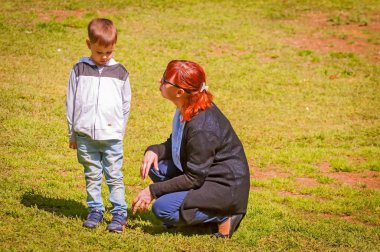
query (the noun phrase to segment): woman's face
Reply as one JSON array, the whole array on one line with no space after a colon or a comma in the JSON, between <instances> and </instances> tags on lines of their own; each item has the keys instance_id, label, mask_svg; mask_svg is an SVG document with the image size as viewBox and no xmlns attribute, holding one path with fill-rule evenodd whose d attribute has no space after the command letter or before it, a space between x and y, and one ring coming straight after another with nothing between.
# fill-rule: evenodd
<instances>
[{"instance_id":1,"label":"woman's face","mask_svg":"<svg viewBox=\"0 0 380 252\"><path fill-rule=\"evenodd\" d=\"M176 96L178 89L180 89L180 87L172 82L166 79L165 72L162 77L160 81L160 86L159 88L162 96L167 99L173 101Z\"/></svg>"},{"instance_id":2,"label":"woman's face","mask_svg":"<svg viewBox=\"0 0 380 252\"><path fill-rule=\"evenodd\" d=\"M167 99L172 101L175 96L176 91L176 87L170 85L170 84L162 82L162 80L161 79L159 89L161 93L162 96Z\"/></svg>"},{"instance_id":3,"label":"woman's face","mask_svg":"<svg viewBox=\"0 0 380 252\"><path fill-rule=\"evenodd\" d=\"M176 84L174 83L170 80L166 79L165 72L164 74L160 81L160 86L159 88L162 96L167 99L173 102L176 106L180 108L183 104L187 98L187 94L186 91Z\"/></svg>"}]
</instances>

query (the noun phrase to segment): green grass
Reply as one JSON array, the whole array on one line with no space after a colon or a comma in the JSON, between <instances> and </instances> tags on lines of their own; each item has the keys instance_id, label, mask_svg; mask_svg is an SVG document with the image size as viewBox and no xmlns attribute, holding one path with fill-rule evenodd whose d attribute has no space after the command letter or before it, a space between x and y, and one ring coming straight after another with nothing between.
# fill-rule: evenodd
<instances>
[{"instance_id":1,"label":"green grass","mask_svg":"<svg viewBox=\"0 0 380 252\"><path fill-rule=\"evenodd\" d=\"M351 1L347 0L321 1L168 1L48 1L3 1L0 7L0 170L0 250L11 251L69 250L196 251L376 251L380 246L380 192L360 183L356 186L339 184L320 169L321 162L329 163L330 172L355 172L370 171L380 177L380 63L360 53L335 50L328 52L298 48L284 42L286 38L307 33L308 27L293 21L306 13L319 12L325 15L328 26L320 32L326 36L336 34L335 27L349 24L370 25L380 8L379 1ZM165 231L151 213L129 216L127 231L121 236L105 232L106 222L95 230L85 230L81 225L86 215L84 178L82 168L77 162L75 152L69 150L65 117L65 98L68 75L72 66L80 57L90 55L85 45L87 22L98 15L113 19L119 30L116 59L125 65L130 72L133 96L131 114L126 133L124 148L125 153L123 170L127 201L129 205L140 190L150 183L139 178L139 166L144 150L148 145L164 141L170 133L174 106L159 95L157 81L171 59L189 59L200 63L206 70L208 84L217 104L229 119L243 142L252 172L274 170L284 172L289 176L253 180L247 215L233 240L218 240L210 238L207 229L183 228ZM317 186L299 185L297 177L315 179ZM377 45L378 33L367 30L368 42ZM107 198L107 187L103 185L103 197ZM107 210L112 206L105 199ZM107 211L106 220L112 218Z\"/></svg>"}]
</instances>

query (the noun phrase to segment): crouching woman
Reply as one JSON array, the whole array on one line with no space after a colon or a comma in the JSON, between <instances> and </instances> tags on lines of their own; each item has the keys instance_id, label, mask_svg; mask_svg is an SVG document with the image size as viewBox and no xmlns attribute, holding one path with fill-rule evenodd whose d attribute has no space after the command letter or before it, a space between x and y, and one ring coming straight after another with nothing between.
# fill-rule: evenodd
<instances>
[{"instance_id":1,"label":"crouching woman","mask_svg":"<svg viewBox=\"0 0 380 252\"><path fill-rule=\"evenodd\" d=\"M208 90L205 73L200 65L191 61L175 60L169 63L160 81L160 91L163 97L174 103L176 107L172 125L172 133L166 142L148 147L145 153L140 170L143 180L148 174L154 183L140 192L133 202L133 212L140 211L148 209L151 202L155 199L152 209L153 213L166 225L174 226L193 225L203 223L216 223L219 231L213 235L222 238L230 238L237 229L246 212L249 192L250 179L247 161L242 144L228 120L212 101L212 95Z\"/></svg>"}]
</instances>

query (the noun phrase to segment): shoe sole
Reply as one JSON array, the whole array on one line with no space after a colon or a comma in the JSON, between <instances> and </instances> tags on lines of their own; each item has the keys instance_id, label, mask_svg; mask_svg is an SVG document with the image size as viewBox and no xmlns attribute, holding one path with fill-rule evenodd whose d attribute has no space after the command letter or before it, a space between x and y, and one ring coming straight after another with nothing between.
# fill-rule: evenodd
<instances>
[{"instance_id":1,"label":"shoe sole","mask_svg":"<svg viewBox=\"0 0 380 252\"><path fill-rule=\"evenodd\" d=\"M119 234L124 232L126 228L125 225L122 225L122 230L121 231L119 230L110 230L106 229L110 232L119 233Z\"/></svg>"},{"instance_id":2,"label":"shoe sole","mask_svg":"<svg viewBox=\"0 0 380 252\"><path fill-rule=\"evenodd\" d=\"M96 225L91 227L89 226L83 225L81 226L89 229L94 229L98 227L100 223Z\"/></svg>"},{"instance_id":3,"label":"shoe sole","mask_svg":"<svg viewBox=\"0 0 380 252\"><path fill-rule=\"evenodd\" d=\"M84 228L90 229L94 229L98 226L91 227L85 226L83 225Z\"/></svg>"}]
</instances>

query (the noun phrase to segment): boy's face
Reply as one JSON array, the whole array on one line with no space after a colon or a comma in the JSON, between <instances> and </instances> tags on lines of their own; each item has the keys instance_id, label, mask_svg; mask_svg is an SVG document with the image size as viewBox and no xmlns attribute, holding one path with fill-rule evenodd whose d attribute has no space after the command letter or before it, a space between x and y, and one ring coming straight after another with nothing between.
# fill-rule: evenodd
<instances>
[{"instance_id":1,"label":"boy's face","mask_svg":"<svg viewBox=\"0 0 380 252\"><path fill-rule=\"evenodd\" d=\"M115 48L115 44L110 45L108 46L100 45L97 43L92 43L88 40L86 40L87 45L88 47L91 51L91 56L90 56L95 63L96 64L100 66L105 65L113 56Z\"/></svg>"}]
</instances>

